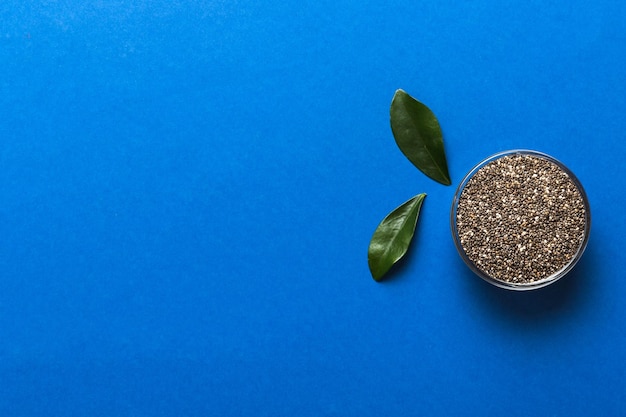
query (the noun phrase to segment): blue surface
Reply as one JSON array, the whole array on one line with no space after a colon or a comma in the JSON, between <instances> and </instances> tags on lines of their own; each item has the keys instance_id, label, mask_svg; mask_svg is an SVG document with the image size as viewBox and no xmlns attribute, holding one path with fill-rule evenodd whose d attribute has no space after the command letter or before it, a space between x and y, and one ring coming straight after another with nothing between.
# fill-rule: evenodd
<instances>
[{"instance_id":1,"label":"blue surface","mask_svg":"<svg viewBox=\"0 0 626 417\"><path fill-rule=\"evenodd\" d=\"M626 117L626 2L610 1L425 2L285 1L28 1L6 0L0 4L0 352L0 416L207 416L405 416L464 415L553 416L626 415L626 324L623 194ZM592 205L593 225L588 251L571 275L549 288L519 295L492 287L473 276L457 255L449 232L448 211L455 190L429 181L395 148L387 112L394 90L402 88L431 107L442 125L454 185L474 164L492 153L513 148L531 148L550 154L572 168L585 187ZM390 210L417 193L428 192L410 254L386 284L376 284L370 277L365 253L375 226Z\"/></svg>"}]
</instances>

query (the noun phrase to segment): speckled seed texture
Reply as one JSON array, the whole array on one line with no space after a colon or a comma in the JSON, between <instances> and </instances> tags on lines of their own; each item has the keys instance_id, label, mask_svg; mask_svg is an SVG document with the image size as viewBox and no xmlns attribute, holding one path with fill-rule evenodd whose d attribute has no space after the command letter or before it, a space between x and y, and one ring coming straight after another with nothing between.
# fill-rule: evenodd
<instances>
[{"instance_id":1,"label":"speckled seed texture","mask_svg":"<svg viewBox=\"0 0 626 417\"><path fill-rule=\"evenodd\" d=\"M569 264L578 252L584 239L586 223L585 205L580 191L567 174L558 165L540 156L516 154L502 157L490 162L478 170L467 183L459 198L457 213L457 226L461 245L468 258L484 273L500 281L515 284L531 284L548 278Z\"/></svg>"}]
</instances>

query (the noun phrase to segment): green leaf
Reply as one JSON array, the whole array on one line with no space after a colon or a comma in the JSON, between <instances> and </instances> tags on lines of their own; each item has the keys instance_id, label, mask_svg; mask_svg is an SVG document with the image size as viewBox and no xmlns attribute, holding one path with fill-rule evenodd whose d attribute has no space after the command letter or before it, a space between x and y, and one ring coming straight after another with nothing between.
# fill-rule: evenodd
<instances>
[{"instance_id":1,"label":"green leaf","mask_svg":"<svg viewBox=\"0 0 626 417\"><path fill-rule=\"evenodd\" d=\"M405 255L412 239L415 229L419 212L426 194L420 194L407 201L387 215L378 226L374 233L369 246L368 255L368 262L371 274L376 281L380 281L383 277L395 263Z\"/></svg>"},{"instance_id":2,"label":"green leaf","mask_svg":"<svg viewBox=\"0 0 626 417\"><path fill-rule=\"evenodd\" d=\"M441 129L437 119L429 108L409 95L404 91L400 89L395 92L391 105L390 112L391 127L396 143L402 152L419 170L432 179L444 185L450 185L451 183L446 160Z\"/></svg>"}]
</instances>

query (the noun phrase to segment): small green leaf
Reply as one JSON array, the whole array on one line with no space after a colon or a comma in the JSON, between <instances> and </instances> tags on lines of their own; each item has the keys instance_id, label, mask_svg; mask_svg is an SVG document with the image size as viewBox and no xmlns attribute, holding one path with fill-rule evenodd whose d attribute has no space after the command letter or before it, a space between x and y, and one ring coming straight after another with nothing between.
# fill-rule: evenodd
<instances>
[{"instance_id":1,"label":"small green leaf","mask_svg":"<svg viewBox=\"0 0 626 417\"><path fill-rule=\"evenodd\" d=\"M387 215L378 226L374 233L369 246L368 255L368 262L371 274L376 281L380 281L383 277L395 263L405 255L412 239L415 229L419 212L426 194L420 194L407 201Z\"/></svg>"},{"instance_id":2,"label":"small green leaf","mask_svg":"<svg viewBox=\"0 0 626 417\"><path fill-rule=\"evenodd\" d=\"M396 143L402 152L419 170L432 179L444 185L450 185L451 183L447 165L441 130L437 119L429 108L409 95L404 90L398 89L395 94L391 103L390 114L391 127Z\"/></svg>"}]
</instances>

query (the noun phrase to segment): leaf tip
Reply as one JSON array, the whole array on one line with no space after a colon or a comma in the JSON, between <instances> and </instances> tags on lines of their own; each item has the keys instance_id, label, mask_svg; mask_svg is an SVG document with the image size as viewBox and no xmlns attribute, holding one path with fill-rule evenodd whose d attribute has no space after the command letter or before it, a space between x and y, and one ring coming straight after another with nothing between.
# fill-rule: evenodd
<instances>
[{"instance_id":1,"label":"leaf tip","mask_svg":"<svg viewBox=\"0 0 626 417\"><path fill-rule=\"evenodd\" d=\"M397 89L395 92L393 97L392 102L397 98L400 96L404 96L409 95L402 89Z\"/></svg>"},{"instance_id":2,"label":"leaf tip","mask_svg":"<svg viewBox=\"0 0 626 417\"><path fill-rule=\"evenodd\" d=\"M372 272L372 277L375 282L380 283L383 281L383 276L378 276L373 273Z\"/></svg>"},{"instance_id":3,"label":"leaf tip","mask_svg":"<svg viewBox=\"0 0 626 417\"><path fill-rule=\"evenodd\" d=\"M369 251L368 249L368 265L370 272L371 275L374 281L379 282L381 282L383 278L386 274L388 271L388 269L384 270L380 270L382 269L373 261L371 254L371 246Z\"/></svg>"}]
</instances>

